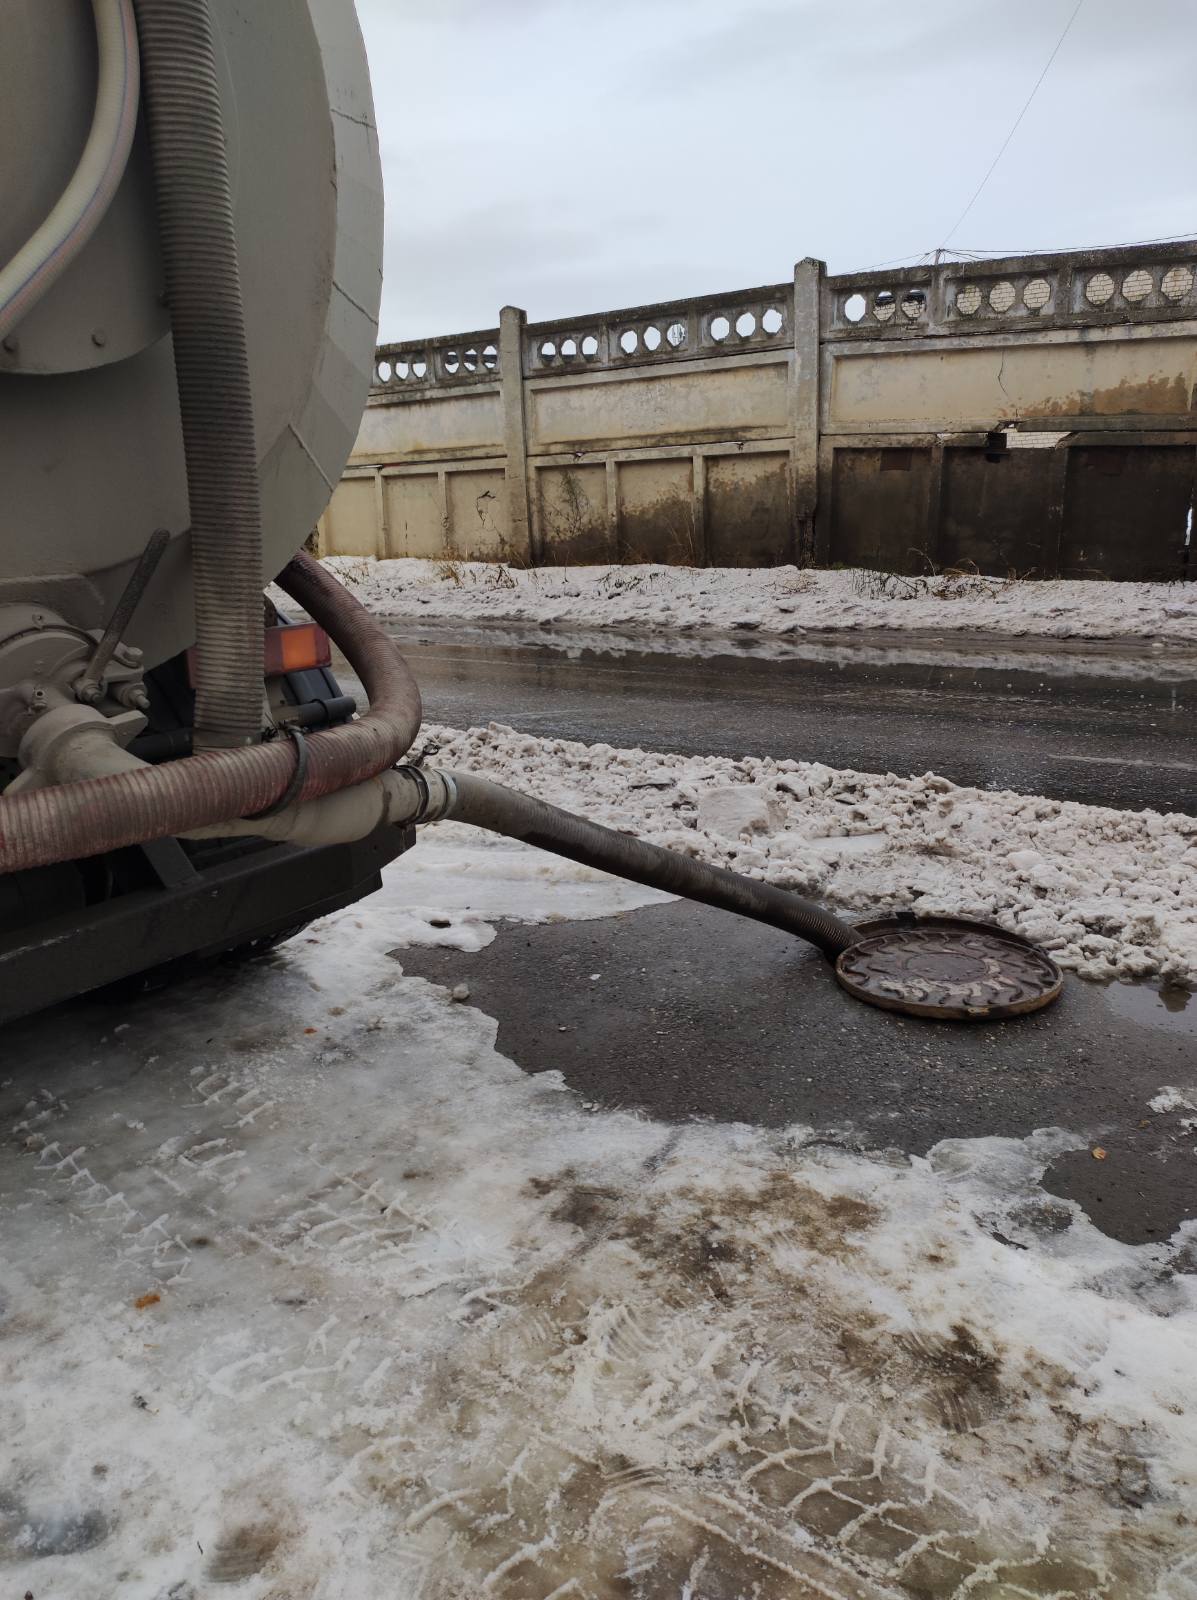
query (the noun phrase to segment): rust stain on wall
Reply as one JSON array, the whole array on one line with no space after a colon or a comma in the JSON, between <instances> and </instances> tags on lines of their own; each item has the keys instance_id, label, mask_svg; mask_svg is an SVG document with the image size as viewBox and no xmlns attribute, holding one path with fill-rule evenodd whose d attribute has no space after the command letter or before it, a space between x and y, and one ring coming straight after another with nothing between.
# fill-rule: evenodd
<instances>
[{"instance_id":1,"label":"rust stain on wall","mask_svg":"<svg viewBox=\"0 0 1197 1600\"><path fill-rule=\"evenodd\" d=\"M1141 382L1122 381L1117 385L1089 392L1076 392L1025 408L1024 415L1043 416L1068 416L1091 415L1111 416L1130 415L1177 415L1190 411L1190 398L1183 374L1178 373L1171 377L1162 377Z\"/></svg>"}]
</instances>

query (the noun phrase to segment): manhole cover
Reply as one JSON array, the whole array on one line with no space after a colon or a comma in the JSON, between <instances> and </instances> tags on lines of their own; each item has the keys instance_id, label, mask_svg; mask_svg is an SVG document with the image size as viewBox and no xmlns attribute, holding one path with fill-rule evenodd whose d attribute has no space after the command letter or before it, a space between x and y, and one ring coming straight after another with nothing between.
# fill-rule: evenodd
<instances>
[{"instance_id":1,"label":"manhole cover","mask_svg":"<svg viewBox=\"0 0 1197 1600\"><path fill-rule=\"evenodd\" d=\"M1001 1019L1042 1009L1058 997L1063 983L1061 972L1045 953L999 929L945 920L944 925L900 923L886 929L872 923L862 939L841 954L836 963L837 981L853 996L879 1007L924 1017L970 1019Z\"/></svg>"}]
</instances>

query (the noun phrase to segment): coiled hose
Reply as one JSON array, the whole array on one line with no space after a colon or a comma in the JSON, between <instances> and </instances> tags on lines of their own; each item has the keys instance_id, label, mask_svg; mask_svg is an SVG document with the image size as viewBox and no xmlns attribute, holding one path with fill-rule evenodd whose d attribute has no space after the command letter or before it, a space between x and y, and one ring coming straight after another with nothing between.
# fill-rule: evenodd
<instances>
[{"instance_id":1,"label":"coiled hose","mask_svg":"<svg viewBox=\"0 0 1197 1600\"><path fill-rule=\"evenodd\" d=\"M722 868L717 868L598 825L539 800L521 794L474 775L455 771L442 774L453 793L446 816L529 844L583 864L638 883L772 925L812 943L832 960L859 939L852 928L816 904L777 888Z\"/></svg>"},{"instance_id":2,"label":"coiled hose","mask_svg":"<svg viewBox=\"0 0 1197 1600\"><path fill-rule=\"evenodd\" d=\"M212 27L207 0L136 0L160 232L171 319L188 488L197 639L194 747L199 750L250 745L259 741L262 726L263 562L258 465L241 291Z\"/></svg>"},{"instance_id":3,"label":"coiled hose","mask_svg":"<svg viewBox=\"0 0 1197 1600\"><path fill-rule=\"evenodd\" d=\"M97 94L91 129L75 172L47 218L17 254L0 270L0 339L4 339L34 307L85 246L109 207L124 174L136 125L139 99L139 61L137 36L130 0L93 0L98 56Z\"/></svg>"},{"instance_id":4,"label":"coiled hose","mask_svg":"<svg viewBox=\"0 0 1197 1600\"><path fill-rule=\"evenodd\" d=\"M157 766L0 795L0 874L89 856L264 811L286 794L296 769L296 752L289 740L239 749L212 751ZM308 769L296 802L331 794L379 774L401 760L419 731L422 712L418 688L406 662L380 624L312 558L301 551L279 577L280 586L337 641L363 683L371 704L366 715L344 726L307 736ZM262 693L260 657L254 689L256 705Z\"/></svg>"}]
</instances>

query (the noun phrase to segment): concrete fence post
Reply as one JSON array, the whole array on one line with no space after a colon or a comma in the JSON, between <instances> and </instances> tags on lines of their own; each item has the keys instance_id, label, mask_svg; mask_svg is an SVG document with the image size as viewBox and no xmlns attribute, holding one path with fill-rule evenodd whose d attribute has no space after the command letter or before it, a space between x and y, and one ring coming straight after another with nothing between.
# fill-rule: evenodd
<instances>
[{"instance_id":1,"label":"concrete fence post","mask_svg":"<svg viewBox=\"0 0 1197 1600\"><path fill-rule=\"evenodd\" d=\"M826 264L815 258L803 258L794 268L793 316L794 346L792 483L793 487L794 557L799 565L812 565L815 555L814 521L818 498L819 422L820 292Z\"/></svg>"},{"instance_id":2,"label":"concrete fence post","mask_svg":"<svg viewBox=\"0 0 1197 1600\"><path fill-rule=\"evenodd\" d=\"M523 352L526 317L525 310L506 305L500 312L499 360L505 457L505 474L510 544L517 553L535 564L541 553L534 548L531 530L528 485L527 444L523 368Z\"/></svg>"}]
</instances>

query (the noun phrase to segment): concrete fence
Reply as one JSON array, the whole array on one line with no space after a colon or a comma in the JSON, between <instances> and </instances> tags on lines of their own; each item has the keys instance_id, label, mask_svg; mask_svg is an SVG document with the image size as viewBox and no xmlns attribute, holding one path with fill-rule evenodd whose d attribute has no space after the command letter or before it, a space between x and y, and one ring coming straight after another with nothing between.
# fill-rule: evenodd
<instances>
[{"instance_id":1,"label":"concrete fence","mask_svg":"<svg viewBox=\"0 0 1197 1600\"><path fill-rule=\"evenodd\" d=\"M789 283L535 324L509 306L495 329L382 346L354 454L318 531L321 552L561 563L644 560L695 565L844 564L904 572L971 563L983 572L1155 579L1188 577L1197 447L1197 242L831 276L816 259L799 262Z\"/></svg>"}]
</instances>

